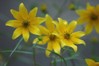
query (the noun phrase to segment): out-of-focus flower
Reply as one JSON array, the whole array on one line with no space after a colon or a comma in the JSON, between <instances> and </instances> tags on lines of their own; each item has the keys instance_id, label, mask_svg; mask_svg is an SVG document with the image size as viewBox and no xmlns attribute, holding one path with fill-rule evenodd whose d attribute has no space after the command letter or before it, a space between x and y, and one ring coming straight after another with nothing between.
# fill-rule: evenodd
<instances>
[{"instance_id":1,"label":"out-of-focus flower","mask_svg":"<svg viewBox=\"0 0 99 66\"><path fill-rule=\"evenodd\" d=\"M99 62L95 62L94 60L90 59L85 59L86 62L88 66L99 66Z\"/></svg>"},{"instance_id":2,"label":"out-of-focus flower","mask_svg":"<svg viewBox=\"0 0 99 66\"><path fill-rule=\"evenodd\" d=\"M86 43L82 40L78 38L80 38L85 35L85 33L81 31L73 32L77 24L77 22L76 21L72 21L70 24L66 23L68 22L60 18L58 18L59 22L60 23L56 23L56 26L58 31L60 35L60 38L62 47L67 46L73 48L73 49L76 53L77 49L77 46L74 44L84 44Z\"/></svg>"},{"instance_id":3,"label":"out-of-focus flower","mask_svg":"<svg viewBox=\"0 0 99 66\"><path fill-rule=\"evenodd\" d=\"M49 43L47 45L46 56L49 56L51 52L51 51L55 50L53 51L59 54L60 54L60 48L61 50L59 37L54 24L53 23L53 19L48 15L46 15L46 23L45 21L46 28L42 26L39 26L40 30L42 36L40 42L38 42L40 40L36 38L37 39L34 39L33 43L36 43L37 42L37 44L42 45L47 44L45 43Z\"/></svg>"},{"instance_id":4,"label":"out-of-focus flower","mask_svg":"<svg viewBox=\"0 0 99 66\"><path fill-rule=\"evenodd\" d=\"M91 33L94 27L95 27L97 33L99 33L99 5L95 6L97 7L91 6L88 2L86 10L83 9L75 11L77 12L77 13L80 17L78 19L78 23L81 24L85 23L86 25L85 29L86 33L87 34Z\"/></svg>"},{"instance_id":5,"label":"out-of-focus flower","mask_svg":"<svg viewBox=\"0 0 99 66\"><path fill-rule=\"evenodd\" d=\"M41 4L40 8L43 13L46 14L47 12L47 8L46 4Z\"/></svg>"},{"instance_id":6,"label":"out-of-focus flower","mask_svg":"<svg viewBox=\"0 0 99 66\"><path fill-rule=\"evenodd\" d=\"M71 3L68 5L68 8L71 10L76 10L76 8L75 4Z\"/></svg>"},{"instance_id":7,"label":"out-of-focus flower","mask_svg":"<svg viewBox=\"0 0 99 66\"><path fill-rule=\"evenodd\" d=\"M98 42L98 38L97 37L93 37L92 36L91 41L95 43Z\"/></svg>"},{"instance_id":8,"label":"out-of-focus flower","mask_svg":"<svg viewBox=\"0 0 99 66\"><path fill-rule=\"evenodd\" d=\"M39 35L37 34L39 34L39 30L38 25L42 23L42 21L43 23L45 19L40 17L36 17L37 11L38 8L36 7L33 9L28 13L27 9L26 8L22 2L19 6L19 12L13 9L10 10L13 16L16 20L9 20L6 24L6 26L10 26L11 27L16 28L13 34L12 39L16 39L18 37L22 34L23 37L26 42L28 41L29 37L30 34L29 33L29 32L33 34Z\"/></svg>"}]
</instances>

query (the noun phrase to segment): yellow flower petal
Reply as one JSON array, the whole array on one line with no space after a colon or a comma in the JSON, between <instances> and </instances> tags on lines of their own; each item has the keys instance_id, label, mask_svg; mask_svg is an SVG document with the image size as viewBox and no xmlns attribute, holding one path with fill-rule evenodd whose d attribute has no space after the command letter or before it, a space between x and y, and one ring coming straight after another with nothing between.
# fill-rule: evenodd
<instances>
[{"instance_id":1,"label":"yellow flower petal","mask_svg":"<svg viewBox=\"0 0 99 66\"><path fill-rule=\"evenodd\" d=\"M96 66L99 66L99 62L96 62Z\"/></svg>"},{"instance_id":2,"label":"yellow flower petal","mask_svg":"<svg viewBox=\"0 0 99 66\"><path fill-rule=\"evenodd\" d=\"M77 46L73 44L74 43L70 40L62 40L63 45L66 46L73 48L74 51L77 52Z\"/></svg>"},{"instance_id":3,"label":"yellow flower petal","mask_svg":"<svg viewBox=\"0 0 99 66\"><path fill-rule=\"evenodd\" d=\"M54 26L52 18L48 15L46 15L46 22L45 23L47 27L51 32L55 30L55 26Z\"/></svg>"},{"instance_id":4,"label":"yellow flower petal","mask_svg":"<svg viewBox=\"0 0 99 66\"><path fill-rule=\"evenodd\" d=\"M96 32L99 33L99 23L96 23L95 26Z\"/></svg>"},{"instance_id":5,"label":"yellow flower petal","mask_svg":"<svg viewBox=\"0 0 99 66\"><path fill-rule=\"evenodd\" d=\"M96 6L96 11L99 12L99 5Z\"/></svg>"},{"instance_id":6,"label":"yellow flower petal","mask_svg":"<svg viewBox=\"0 0 99 66\"><path fill-rule=\"evenodd\" d=\"M36 43L40 45L43 45L47 43L49 39L49 37L45 36L43 37L42 35L39 39L39 37L33 40L33 43L36 44Z\"/></svg>"},{"instance_id":7,"label":"yellow flower petal","mask_svg":"<svg viewBox=\"0 0 99 66\"><path fill-rule=\"evenodd\" d=\"M90 23L86 25L85 30L86 34L87 34L91 33L93 28L93 24L90 24Z\"/></svg>"},{"instance_id":8,"label":"yellow flower petal","mask_svg":"<svg viewBox=\"0 0 99 66\"><path fill-rule=\"evenodd\" d=\"M70 35L77 38L83 37L85 34L85 32L79 31L75 32Z\"/></svg>"},{"instance_id":9,"label":"yellow flower petal","mask_svg":"<svg viewBox=\"0 0 99 66\"><path fill-rule=\"evenodd\" d=\"M54 52L58 53L59 54L60 54L60 50L61 48L59 42L52 42L53 44L52 43Z\"/></svg>"},{"instance_id":10,"label":"yellow flower petal","mask_svg":"<svg viewBox=\"0 0 99 66\"><path fill-rule=\"evenodd\" d=\"M64 33L64 32L66 29L67 25L67 21L60 18L58 18L59 22L59 25L58 23L57 28L60 33Z\"/></svg>"},{"instance_id":11,"label":"yellow flower petal","mask_svg":"<svg viewBox=\"0 0 99 66\"><path fill-rule=\"evenodd\" d=\"M37 12L38 8L36 7L34 8L30 11L29 16L31 18L36 17Z\"/></svg>"},{"instance_id":12,"label":"yellow flower petal","mask_svg":"<svg viewBox=\"0 0 99 66\"><path fill-rule=\"evenodd\" d=\"M12 38L12 39L16 39L18 37L22 34L22 28L17 28L14 32Z\"/></svg>"},{"instance_id":13,"label":"yellow flower petal","mask_svg":"<svg viewBox=\"0 0 99 66\"><path fill-rule=\"evenodd\" d=\"M26 8L22 2L19 6L19 12L24 20L27 20L28 18L28 12Z\"/></svg>"},{"instance_id":14,"label":"yellow flower petal","mask_svg":"<svg viewBox=\"0 0 99 66\"><path fill-rule=\"evenodd\" d=\"M88 66L96 66L95 63L96 62L91 59L85 59L86 62Z\"/></svg>"},{"instance_id":15,"label":"yellow flower petal","mask_svg":"<svg viewBox=\"0 0 99 66\"><path fill-rule=\"evenodd\" d=\"M91 13L94 9L95 8L88 3L87 4L87 11L88 9Z\"/></svg>"},{"instance_id":16,"label":"yellow flower petal","mask_svg":"<svg viewBox=\"0 0 99 66\"><path fill-rule=\"evenodd\" d=\"M29 30L31 33L36 35L40 35L40 31L38 27L36 26L29 26Z\"/></svg>"},{"instance_id":17,"label":"yellow flower petal","mask_svg":"<svg viewBox=\"0 0 99 66\"><path fill-rule=\"evenodd\" d=\"M43 26L39 26L40 32L41 34L48 35L49 33L49 31L44 27Z\"/></svg>"},{"instance_id":18,"label":"yellow flower petal","mask_svg":"<svg viewBox=\"0 0 99 66\"><path fill-rule=\"evenodd\" d=\"M70 41L67 45L66 43L66 46L73 48L74 51L77 52L77 46L75 45L71 42Z\"/></svg>"},{"instance_id":19,"label":"yellow flower petal","mask_svg":"<svg viewBox=\"0 0 99 66\"><path fill-rule=\"evenodd\" d=\"M14 27L14 28L18 27L22 25L20 21L16 20L10 20L6 22L6 26Z\"/></svg>"},{"instance_id":20,"label":"yellow flower petal","mask_svg":"<svg viewBox=\"0 0 99 66\"><path fill-rule=\"evenodd\" d=\"M68 26L67 29L68 33L72 33L74 30L77 24L77 22L76 21L72 21Z\"/></svg>"},{"instance_id":21,"label":"yellow flower petal","mask_svg":"<svg viewBox=\"0 0 99 66\"><path fill-rule=\"evenodd\" d=\"M84 44L85 46L85 42L83 40L76 38L71 38L71 39L74 43L75 44Z\"/></svg>"},{"instance_id":22,"label":"yellow flower petal","mask_svg":"<svg viewBox=\"0 0 99 66\"><path fill-rule=\"evenodd\" d=\"M29 37L29 31L26 29L22 29L22 34L25 41L26 43L28 41Z\"/></svg>"},{"instance_id":23,"label":"yellow flower petal","mask_svg":"<svg viewBox=\"0 0 99 66\"><path fill-rule=\"evenodd\" d=\"M46 51L46 55L48 58L52 50L52 46L51 42L48 42L48 45Z\"/></svg>"},{"instance_id":24,"label":"yellow flower petal","mask_svg":"<svg viewBox=\"0 0 99 66\"><path fill-rule=\"evenodd\" d=\"M42 36L42 44L46 44L48 42L49 38L48 36L44 36L43 38Z\"/></svg>"},{"instance_id":25,"label":"yellow flower petal","mask_svg":"<svg viewBox=\"0 0 99 66\"><path fill-rule=\"evenodd\" d=\"M85 14L87 14L86 10L82 9L80 10L76 10L76 13L81 16L85 16Z\"/></svg>"},{"instance_id":26,"label":"yellow flower petal","mask_svg":"<svg viewBox=\"0 0 99 66\"><path fill-rule=\"evenodd\" d=\"M45 18L37 17L37 21L35 21L39 24L43 23L45 20Z\"/></svg>"},{"instance_id":27,"label":"yellow flower petal","mask_svg":"<svg viewBox=\"0 0 99 66\"><path fill-rule=\"evenodd\" d=\"M14 18L19 19L17 20L22 20L22 18L19 13L19 12L13 9L10 10L10 11Z\"/></svg>"},{"instance_id":28,"label":"yellow flower petal","mask_svg":"<svg viewBox=\"0 0 99 66\"><path fill-rule=\"evenodd\" d=\"M77 23L80 24L82 24L86 22L89 22L89 17L87 16L83 17L81 17L77 19Z\"/></svg>"}]
</instances>

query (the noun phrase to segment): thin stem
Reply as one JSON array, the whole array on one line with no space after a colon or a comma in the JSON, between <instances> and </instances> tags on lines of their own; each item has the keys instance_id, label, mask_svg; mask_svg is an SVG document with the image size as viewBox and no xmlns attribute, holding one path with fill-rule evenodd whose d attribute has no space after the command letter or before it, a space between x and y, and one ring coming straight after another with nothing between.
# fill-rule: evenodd
<instances>
[{"instance_id":1,"label":"thin stem","mask_svg":"<svg viewBox=\"0 0 99 66\"><path fill-rule=\"evenodd\" d=\"M16 45L12 52L10 54L8 58L4 64L4 66L8 66L7 65L11 57L14 53L22 41L23 39L22 37Z\"/></svg>"},{"instance_id":2,"label":"thin stem","mask_svg":"<svg viewBox=\"0 0 99 66\"><path fill-rule=\"evenodd\" d=\"M50 51L51 52L61 58L65 65L66 66L67 66L66 60L60 55L54 52L44 48L39 46L36 46L36 47L41 49Z\"/></svg>"},{"instance_id":3,"label":"thin stem","mask_svg":"<svg viewBox=\"0 0 99 66\"><path fill-rule=\"evenodd\" d=\"M28 54L32 55L33 53L32 52L24 51L17 51L19 50L15 51L15 53L19 53ZM13 51L11 50L2 50L4 51L0 51L2 53L9 53Z\"/></svg>"},{"instance_id":4,"label":"thin stem","mask_svg":"<svg viewBox=\"0 0 99 66\"><path fill-rule=\"evenodd\" d=\"M71 61L72 66L76 66L75 65L74 59L69 60ZM74 56L74 52L72 51L67 54L71 57L73 54Z\"/></svg>"},{"instance_id":5,"label":"thin stem","mask_svg":"<svg viewBox=\"0 0 99 66\"><path fill-rule=\"evenodd\" d=\"M14 49L9 56L10 58L12 56L22 41L23 39L22 37L17 44Z\"/></svg>"},{"instance_id":6,"label":"thin stem","mask_svg":"<svg viewBox=\"0 0 99 66\"><path fill-rule=\"evenodd\" d=\"M52 61L53 66L57 66L56 59L55 55L53 58L55 59Z\"/></svg>"},{"instance_id":7,"label":"thin stem","mask_svg":"<svg viewBox=\"0 0 99 66\"><path fill-rule=\"evenodd\" d=\"M35 47L36 44L34 44L33 47L33 53L32 51L33 55L34 66L37 66L36 60L36 56Z\"/></svg>"}]
</instances>

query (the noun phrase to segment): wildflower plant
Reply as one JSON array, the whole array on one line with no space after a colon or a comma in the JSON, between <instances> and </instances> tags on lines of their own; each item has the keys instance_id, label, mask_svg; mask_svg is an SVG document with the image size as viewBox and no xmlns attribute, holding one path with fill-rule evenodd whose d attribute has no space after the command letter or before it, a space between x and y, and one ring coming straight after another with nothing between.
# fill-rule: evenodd
<instances>
[{"instance_id":1,"label":"wildflower plant","mask_svg":"<svg viewBox=\"0 0 99 66\"><path fill-rule=\"evenodd\" d=\"M99 66L99 61L96 61L94 58L93 60L88 58L78 58L79 50L80 48L77 46L83 44L85 48L87 45L87 44L82 37L86 36L86 34L90 34L91 33L93 28L95 28L96 32L99 33L99 5L94 6L96 7L89 5L91 4L87 3L86 9L78 9L74 7L76 5L72 4L69 8L72 10L76 11L77 15L79 15L79 18L76 20L67 21L66 19L60 18L58 16L56 20L49 15L46 5L41 6L41 10L45 12L43 17L35 16L37 15L38 7L34 7L29 13L28 11L24 4L25 3L20 3L19 7L19 11L12 9L10 11L13 16L16 19L8 20L5 24L6 26L13 27L15 29L12 35L12 39L16 39L20 36L22 35L22 39L20 39L18 43L16 45L14 49L10 51L0 51L1 52L10 52L10 53L7 60L5 60L4 64L3 62L3 66L8 66L8 64L11 58L15 52L30 54L32 54L33 58L33 66L42 66L42 64L37 63L36 57L37 51L37 49L41 49L40 52L43 50L47 59L52 58L50 62L51 65L56 66L57 66L57 63L60 63L61 65L62 66L69 66L68 63L69 60L73 66L76 66L75 62L73 61L74 59L78 60L82 60L86 63L83 65L88 66ZM36 36L36 38L32 39L32 45L31 43L32 52L24 51L20 51L22 50L17 48L20 46L20 45L23 39L24 39L24 42L28 44L29 42L29 38L32 36ZM79 24L85 24L85 26L84 31L80 30L75 30L78 25ZM63 51L64 49L64 53L66 53L66 55L64 54L63 56ZM95 40L94 42L96 43ZM18 49L18 52L17 50Z\"/></svg>"}]
</instances>

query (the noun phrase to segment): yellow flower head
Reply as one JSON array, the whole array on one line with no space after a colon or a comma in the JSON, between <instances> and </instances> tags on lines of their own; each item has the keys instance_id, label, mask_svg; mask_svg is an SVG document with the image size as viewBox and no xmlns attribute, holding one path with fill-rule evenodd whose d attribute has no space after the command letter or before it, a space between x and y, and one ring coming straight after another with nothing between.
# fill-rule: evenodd
<instances>
[{"instance_id":1,"label":"yellow flower head","mask_svg":"<svg viewBox=\"0 0 99 66\"><path fill-rule=\"evenodd\" d=\"M28 41L29 37L29 32L33 34L39 34L39 30L38 25L42 23L43 21L44 23L44 18L36 17L37 12L38 8L36 7L33 9L28 13L27 9L26 8L22 2L19 6L19 12L13 9L9 10L11 11L11 13L16 20L9 20L6 24L6 26L10 26L11 27L16 28L13 34L12 39L16 39L18 37L22 34L23 37L26 42Z\"/></svg>"},{"instance_id":2,"label":"yellow flower head","mask_svg":"<svg viewBox=\"0 0 99 66\"><path fill-rule=\"evenodd\" d=\"M94 60L90 59L85 59L86 62L88 66L99 66L99 62L95 62Z\"/></svg>"},{"instance_id":3,"label":"yellow flower head","mask_svg":"<svg viewBox=\"0 0 99 66\"><path fill-rule=\"evenodd\" d=\"M46 56L49 56L51 52L49 51L51 51L55 50L53 51L59 54L60 54L60 47L61 49L59 42L59 38L55 28L55 25L53 23L53 19L48 15L46 15L46 23L45 21L46 28L42 26L39 26L42 37L40 42L37 43L41 45L48 43L47 45ZM32 42L36 43L37 42L37 38Z\"/></svg>"},{"instance_id":4,"label":"yellow flower head","mask_svg":"<svg viewBox=\"0 0 99 66\"><path fill-rule=\"evenodd\" d=\"M60 23L56 23L57 29L60 35L60 39L62 44L61 43L62 47L67 46L68 46L74 49L75 53L77 50L77 46L74 44L85 44L85 42L83 40L79 39L81 37L85 35L85 33L81 31L73 32L77 24L77 22L76 21L72 21L70 24L66 23L68 22L60 18L58 18L59 22Z\"/></svg>"},{"instance_id":5,"label":"yellow flower head","mask_svg":"<svg viewBox=\"0 0 99 66\"><path fill-rule=\"evenodd\" d=\"M76 11L77 13L80 17L78 19L78 23L80 24L85 23L86 25L85 29L86 33L87 34L91 33L94 26L95 28L97 33L99 33L99 5L98 5L95 7L91 6L88 2L86 10L82 9L83 10L78 10Z\"/></svg>"}]
</instances>

